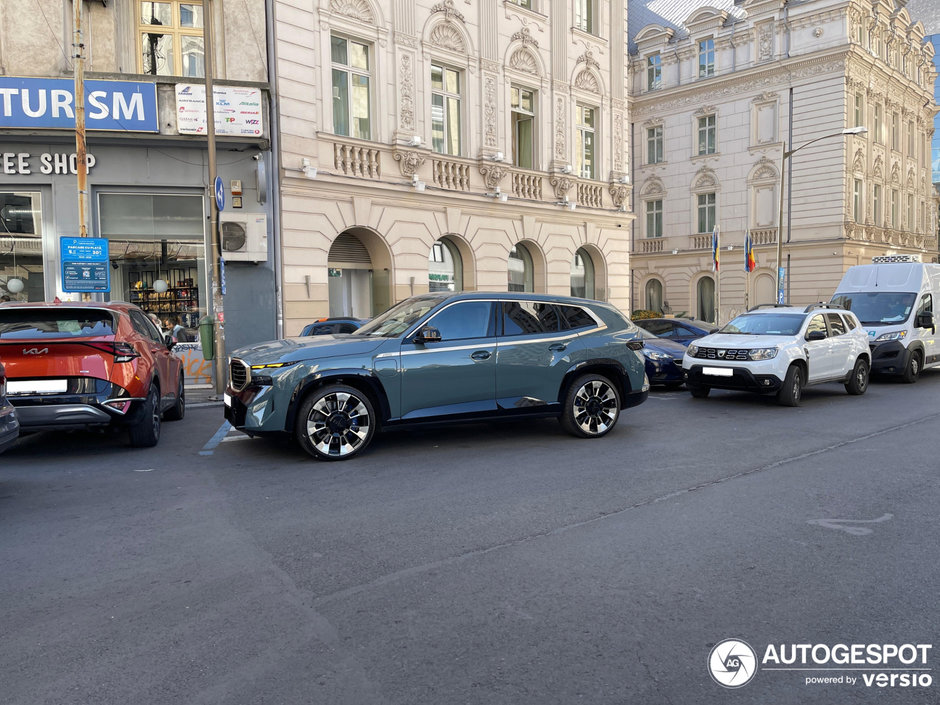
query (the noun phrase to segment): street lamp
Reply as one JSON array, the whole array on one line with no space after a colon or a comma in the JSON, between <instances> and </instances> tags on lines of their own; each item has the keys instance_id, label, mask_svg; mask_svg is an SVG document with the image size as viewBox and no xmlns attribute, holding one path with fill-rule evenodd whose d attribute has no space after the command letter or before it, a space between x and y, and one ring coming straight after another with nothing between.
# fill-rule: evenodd
<instances>
[{"instance_id":1,"label":"street lamp","mask_svg":"<svg viewBox=\"0 0 940 705\"><path fill-rule=\"evenodd\" d=\"M821 140L846 135L855 135L867 133L867 128L863 126L856 126L814 139L794 149L788 151L784 140L780 166L780 191L776 255L777 267L776 285L777 291L777 302L782 303L781 277L783 269L782 265L783 197L785 164L787 159L800 150Z\"/></svg>"}]
</instances>

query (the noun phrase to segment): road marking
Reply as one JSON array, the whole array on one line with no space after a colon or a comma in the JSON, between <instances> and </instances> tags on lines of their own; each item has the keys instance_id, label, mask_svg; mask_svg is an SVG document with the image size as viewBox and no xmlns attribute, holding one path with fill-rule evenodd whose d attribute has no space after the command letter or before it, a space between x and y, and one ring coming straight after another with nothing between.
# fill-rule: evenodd
<instances>
[{"instance_id":1,"label":"road marking","mask_svg":"<svg viewBox=\"0 0 940 705\"><path fill-rule=\"evenodd\" d=\"M809 520L807 523L825 528L844 531L849 534L855 536L867 535L873 533L872 529L859 526L852 526L852 524L865 524L882 523L893 518L893 514L887 513L876 519L870 520L840 519L823 519Z\"/></svg>"},{"instance_id":2,"label":"road marking","mask_svg":"<svg viewBox=\"0 0 940 705\"><path fill-rule=\"evenodd\" d=\"M239 435L229 435L223 438L222 438L221 442L243 441L248 440L254 440L250 436L236 432Z\"/></svg>"},{"instance_id":3,"label":"road marking","mask_svg":"<svg viewBox=\"0 0 940 705\"><path fill-rule=\"evenodd\" d=\"M215 449L222 441L232 427L226 420L220 427L219 429L205 445L198 455L208 456L213 454Z\"/></svg>"},{"instance_id":4,"label":"road marking","mask_svg":"<svg viewBox=\"0 0 940 705\"><path fill-rule=\"evenodd\" d=\"M138 469L134 469L134 472L151 472L155 469L153 468L142 468Z\"/></svg>"},{"instance_id":5,"label":"road marking","mask_svg":"<svg viewBox=\"0 0 940 705\"><path fill-rule=\"evenodd\" d=\"M219 401L215 402L209 402L187 403L186 406L187 409L191 409L211 407L215 407L223 405L223 402Z\"/></svg>"}]
</instances>

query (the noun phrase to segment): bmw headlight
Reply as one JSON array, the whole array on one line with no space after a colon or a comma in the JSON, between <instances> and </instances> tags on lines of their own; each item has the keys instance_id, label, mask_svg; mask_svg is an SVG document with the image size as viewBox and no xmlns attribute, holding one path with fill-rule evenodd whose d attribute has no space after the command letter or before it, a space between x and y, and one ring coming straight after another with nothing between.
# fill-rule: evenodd
<instances>
[{"instance_id":1,"label":"bmw headlight","mask_svg":"<svg viewBox=\"0 0 940 705\"><path fill-rule=\"evenodd\" d=\"M277 369L285 367L291 366L298 363L295 361L288 362L283 362L251 365L251 370L272 369Z\"/></svg>"},{"instance_id":2,"label":"bmw headlight","mask_svg":"<svg viewBox=\"0 0 940 705\"><path fill-rule=\"evenodd\" d=\"M881 342L901 340L906 337L907 331L905 330L901 330L882 334L876 338L874 342Z\"/></svg>"},{"instance_id":3,"label":"bmw headlight","mask_svg":"<svg viewBox=\"0 0 940 705\"><path fill-rule=\"evenodd\" d=\"M673 359L670 355L660 352L647 349L644 349L643 352L646 358L655 361L669 361Z\"/></svg>"},{"instance_id":4,"label":"bmw headlight","mask_svg":"<svg viewBox=\"0 0 940 705\"><path fill-rule=\"evenodd\" d=\"M694 344L690 344L687 349L688 355L692 357L696 357L699 351L699 347Z\"/></svg>"},{"instance_id":5,"label":"bmw headlight","mask_svg":"<svg viewBox=\"0 0 940 705\"><path fill-rule=\"evenodd\" d=\"M758 348L750 350L748 356L750 360L756 361L773 359L778 354L778 348L773 347L771 348Z\"/></svg>"}]
</instances>

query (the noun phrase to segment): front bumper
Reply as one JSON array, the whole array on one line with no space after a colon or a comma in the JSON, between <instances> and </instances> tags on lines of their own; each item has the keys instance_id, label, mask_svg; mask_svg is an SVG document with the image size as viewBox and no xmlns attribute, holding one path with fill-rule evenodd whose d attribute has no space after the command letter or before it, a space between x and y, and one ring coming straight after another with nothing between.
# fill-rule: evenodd
<instances>
[{"instance_id":1,"label":"front bumper","mask_svg":"<svg viewBox=\"0 0 940 705\"><path fill-rule=\"evenodd\" d=\"M707 365L693 364L686 372L686 381L688 385L713 388L754 392L764 394L770 394L778 392L784 382L774 374L755 374L748 368L737 366L729 366L720 368L731 370L731 376L721 376L705 374L703 369Z\"/></svg>"},{"instance_id":2,"label":"front bumper","mask_svg":"<svg viewBox=\"0 0 940 705\"><path fill-rule=\"evenodd\" d=\"M682 368L682 364L681 359L677 360L655 360L646 358L645 363L645 370L650 383L653 384L679 384L683 382L685 378Z\"/></svg>"},{"instance_id":3,"label":"front bumper","mask_svg":"<svg viewBox=\"0 0 940 705\"><path fill-rule=\"evenodd\" d=\"M249 386L238 392L229 385L225 391L224 402L224 414L227 421L236 429L250 434L281 433L285 431L286 421L285 414L280 412L279 405L275 403L275 388L271 386Z\"/></svg>"},{"instance_id":4,"label":"front bumper","mask_svg":"<svg viewBox=\"0 0 940 705\"><path fill-rule=\"evenodd\" d=\"M885 375L900 375L904 373L909 363L911 352L899 341L887 341L882 343L870 344L872 362L871 373Z\"/></svg>"}]
</instances>

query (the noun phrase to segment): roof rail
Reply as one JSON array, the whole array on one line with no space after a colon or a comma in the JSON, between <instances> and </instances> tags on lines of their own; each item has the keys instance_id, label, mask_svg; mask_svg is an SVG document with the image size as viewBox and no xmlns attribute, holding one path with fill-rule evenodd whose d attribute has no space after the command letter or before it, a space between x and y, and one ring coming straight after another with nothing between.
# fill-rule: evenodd
<instances>
[{"instance_id":1,"label":"roof rail","mask_svg":"<svg viewBox=\"0 0 940 705\"><path fill-rule=\"evenodd\" d=\"M789 308L793 307L789 304L769 303L760 304L749 309L748 308L748 312L758 310L764 308Z\"/></svg>"},{"instance_id":2,"label":"roof rail","mask_svg":"<svg viewBox=\"0 0 940 705\"><path fill-rule=\"evenodd\" d=\"M822 302L812 304L808 305L804 310L805 314L815 309L832 309L845 310L844 306L837 304Z\"/></svg>"}]
</instances>

